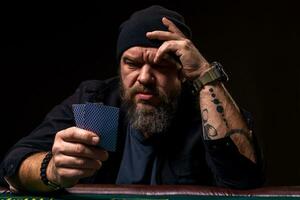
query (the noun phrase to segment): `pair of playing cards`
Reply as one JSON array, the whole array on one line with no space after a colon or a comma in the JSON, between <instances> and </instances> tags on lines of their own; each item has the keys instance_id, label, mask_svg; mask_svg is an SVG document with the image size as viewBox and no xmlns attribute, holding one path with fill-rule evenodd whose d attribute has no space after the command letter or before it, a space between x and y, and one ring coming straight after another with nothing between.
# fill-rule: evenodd
<instances>
[{"instance_id":1,"label":"pair of playing cards","mask_svg":"<svg viewBox=\"0 0 300 200\"><path fill-rule=\"evenodd\" d=\"M87 103L83 104L73 104L72 106L74 114L76 126L80 128L94 132L99 135L100 139L100 147L108 151L116 151L117 141L118 128L119 112L119 108L105 105L101 103Z\"/></svg>"}]
</instances>

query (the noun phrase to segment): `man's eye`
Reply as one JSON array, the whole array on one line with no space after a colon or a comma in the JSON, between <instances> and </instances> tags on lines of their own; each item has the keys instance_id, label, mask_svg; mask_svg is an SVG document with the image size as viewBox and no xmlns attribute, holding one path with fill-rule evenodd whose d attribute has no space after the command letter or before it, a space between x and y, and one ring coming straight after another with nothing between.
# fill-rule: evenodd
<instances>
[{"instance_id":1,"label":"man's eye","mask_svg":"<svg viewBox=\"0 0 300 200\"><path fill-rule=\"evenodd\" d=\"M130 61L125 61L125 65L126 64L130 67L135 68L139 68L141 65L139 63Z\"/></svg>"},{"instance_id":2,"label":"man's eye","mask_svg":"<svg viewBox=\"0 0 300 200\"><path fill-rule=\"evenodd\" d=\"M133 62L127 62L126 64L133 67L137 65Z\"/></svg>"}]
</instances>

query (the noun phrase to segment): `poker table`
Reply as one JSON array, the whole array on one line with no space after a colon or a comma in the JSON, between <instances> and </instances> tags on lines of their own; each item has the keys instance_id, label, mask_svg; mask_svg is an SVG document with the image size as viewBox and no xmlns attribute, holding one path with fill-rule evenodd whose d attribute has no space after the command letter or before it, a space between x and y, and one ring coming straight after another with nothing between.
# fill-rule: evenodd
<instances>
[{"instance_id":1,"label":"poker table","mask_svg":"<svg viewBox=\"0 0 300 200\"><path fill-rule=\"evenodd\" d=\"M294 199L292 200L300 199L300 186L288 186L264 187L256 189L246 190L235 190L223 188L209 187L197 186L175 185L150 186L140 185L106 185L94 184L86 185L80 184L59 193L54 194L40 195L18 194L14 194L5 188L0 188L1 192L0 199L18 200L21 199L44 200L49 199L53 200L60 199L74 200L79 199L85 199L90 200L94 199L111 200L153 200L151 199L160 200L183 200L187 199L198 200L213 200L217 199L232 200L239 200L243 199L256 200L266 200L277 199L287 200Z\"/></svg>"}]
</instances>

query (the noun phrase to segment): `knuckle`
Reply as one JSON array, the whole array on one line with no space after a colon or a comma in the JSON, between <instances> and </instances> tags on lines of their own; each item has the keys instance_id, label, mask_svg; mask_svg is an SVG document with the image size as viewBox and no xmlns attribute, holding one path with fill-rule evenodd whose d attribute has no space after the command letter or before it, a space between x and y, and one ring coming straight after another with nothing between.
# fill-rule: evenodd
<instances>
[{"instance_id":1,"label":"knuckle","mask_svg":"<svg viewBox=\"0 0 300 200\"><path fill-rule=\"evenodd\" d=\"M75 132L77 129L77 127L73 126L67 129L67 130L71 132Z\"/></svg>"},{"instance_id":2,"label":"knuckle","mask_svg":"<svg viewBox=\"0 0 300 200\"><path fill-rule=\"evenodd\" d=\"M77 129L72 128L68 129L68 137L70 138L74 138L75 136L76 130Z\"/></svg>"},{"instance_id":3,"label":"knuckle","mask_svg":"<svg viewBox=\"0 0 300 200\"><path fill-rule=\"evenodd\" d=\"M164 48L167 48L171 46L172 42L170 41L165 41L163 45L164 45Z\"/></svg>"},{"instance_id":4,"label":"knuckle","mask_svg":"<svg viewBox=\"0 0 300 200\"><path fill-rule=\"evenodd\" d=\"M80 154L84 153L85 149L85 146L81 144L76 144L74 150L76 154Z\"/></svg>"},{"instance_id":5,"label":"knuckle","mask_svg":"<svg viewBox=\"0 0 300 200\"><path fill-rule=\"evenodd\" d=\"M94 135L92 134L85 134L85 135L87 141L92 142L93 138Z\"/></svg>"},{"instance_id":6,"label":"knuckle","mask_svg":"<svg viewBox=\"0 0 300 200\"><path fill-rule=\"evenodd\" d=\"M166 35L168 37L172 37L174 33L170 32L167 32Z\"/></svg>"},{"instance_id":7,"label":"knuckle","mask_svg":"<svg viewBox=\"0 0 300 200\"><path fill-rule=\"evenodd\" d=\"M58 156L53 156L52 158L54 163L56 167L58 167L62 166L62 164L63 160Z\"/></svg>"},{"instance_id":8,"label":"knuckle","mask_svg":"<svg viewBox=\"0 0 300 200\"><path fill-rule=\"evenodd\" d=\"M192 41L186 38L183 39L183 40L186 44L190 44L191 42Z\"/></svg>"},{"instance_id":9,"label":"knuckle","mask_svg":"<svg viewBox=\"0 0 300 200\"><path fill-rule=\"evenodd\" d=\"M55 141L53 144L52 149L52 154L55 155L61 152L62 150L61 146L59 141Z\"/></svg>"},{"instance_id":10,"label":"knuckle","mask_svg":"<svg viewBox=\"0 0 300 200\"><path fill-rule=\"evenodd\" d=\"M85 172L85 170L83 169L77 169L76 171L75 169L73 176L77 177L81 177L84 176Z\"/></svg>"},{"instance_id":11,"label":"knuckle","mask_svg":"<svg viewBox=\"0 0 300 200\"><path fill-rule=\"evenodd\" d=\"M63 138L69 137L73 137L75 132L76 132L76 129L78 128L74 127L69 127L71 128L64 129L56 133L55 139L60 140L58 139L63 140Z\"/></svg>"},{"instance_id":12,"label":"knuckle","mask_svg":"<svg viewBox=\"0 0 300 200\"><path fill-rule=\"evenodd\" d=\"M76 179L79 170L74 169L60 168L58 171L58 173L61 179L66 180L72 179Z\"/></svg>"},{"instance_id":13,"label":"knuckle","mask_svg":"<svg viewBox=\"0 0 300 200\"><path fill-rule=\"evenodd\" d=\"M62 179L67 179L69 177L68 172L66 169L58 168L57 171L57 173L61 180Z\"/></svg>"},{"instance_id":14,"label":"knuckle","mask_svg":"<svg viewBox=\"0 0 300 200\"><path fill-rule=\"evenodd\" d=\"M192 43L191 40L190 40L186 38L184 40L183 38L183 43L185 47L191 46Z\"/></svg>"},{"instance_id":15,"label":"knuckle","mask_svg":"<svg viewBox=\"0 0 300 200\"><path fill-rule=\"evenodd\" d=\"M59 146L55 145L57 144L55 142L52 147L52 153L55 154L58 152L59 152Z\"/></svg>"},{"instance_id":16,"label":"knuckle","mask_svg":"<svg viewBox=\"0 0 300 200\"><path fill-rule=\"evenodd\" d=\"M55 139L54 140L55 142L61 140L62 136L63 138L64 131L63 130L58 132L55 134Z\"/></svg>"},{"instance_id":17,"label":"knuckle","mask_svg":"<svg viewBox=\"0 0 300 200\"><path fill-rule=\"evenodd\" d=\"M75 163L77 164L75 165L82 166L86 165L86 161L82 159L77 159Z\"/></svg>"},{"instance_id":18,"label":"knuckle","mask_svg":"<svg viewBox=\"0 0 300 200\"><path fill-rule=\"evenodd\" d=\"M64 137L72 138L76 137L76 133L80 132L78 131L80 130L76 127L71 127L67 129L65 129L65 132L66 136Z\"/></svg>"}]
</instances>

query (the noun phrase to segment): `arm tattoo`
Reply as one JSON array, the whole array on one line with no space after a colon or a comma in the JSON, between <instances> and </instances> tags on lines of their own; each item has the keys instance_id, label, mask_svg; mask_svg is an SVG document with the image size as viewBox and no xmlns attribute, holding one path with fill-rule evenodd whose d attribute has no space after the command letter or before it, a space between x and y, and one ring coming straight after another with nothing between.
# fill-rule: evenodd
<instances>
[{"instance_id":1,"label":"arm tattoo","mask_svg":"<svg viewBox=\"0 0 300 200\"><path fill-rule=\"evenodd\" d=\"M217 131L212 125L207 123L207 124L204 125L204 128L206 133L209 138L214 137L216 137L218 133L217 132Z\"/></svg>"},{"instance_id":2,"label":"arm tattoo","mask_svg":"<svg viewBox=\"0 0 300 200\"><path fill-rule=\"evenodd\" d=\"M212 124L207 123L208 121L208 109L203 109L202 113L203 127L203 136L205 140L210 140L212 138L217 136L218 134L216 128L211 125Z\"/></svg>"},{"instance_id":3,"label":"arm tattoo","mask_svg":"<svg viewBox=\"0 0 300 200\"><path fill-rule=\"evenodd\" d=\"M202 119L204 124L208 122L208 111L205 107L205 109L203 109L202 114Z\"/></svg>"},{"instance_id":4,"label":"arm tattoo","mask_svg":"<svg viewBox=\"0 0 300 200\"><path fill-rule=\"evenodd\" d=\"M225 117L224 110L224 109L219 99L217 97L216 99L216 94L214 92L213 88L210 88L209 91L210 92L212 99L213 97L212 101L216 106L216 111L221 114L223 120L227 128L229 128L228 122L227 121Z\"/></svg>"}]
</instances>

